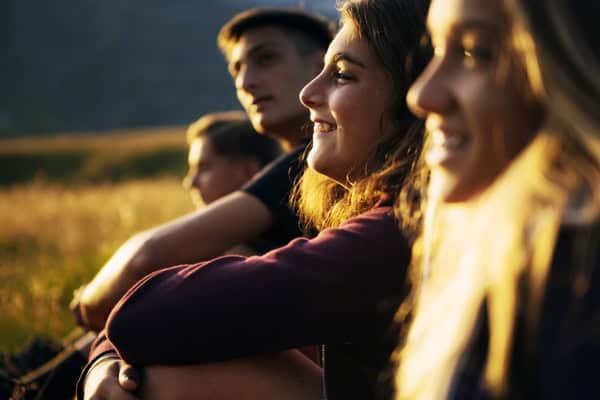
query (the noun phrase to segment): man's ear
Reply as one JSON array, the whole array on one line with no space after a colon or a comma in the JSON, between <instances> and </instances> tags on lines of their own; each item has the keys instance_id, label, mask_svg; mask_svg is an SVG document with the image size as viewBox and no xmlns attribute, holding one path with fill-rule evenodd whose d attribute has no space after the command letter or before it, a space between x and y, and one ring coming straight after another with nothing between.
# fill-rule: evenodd
<instances>
[{"instance_id":1,"label":"man's ear","mask_svg":"<svg viewBox=\"0 0 600 400\"><path fill-rule=\"evenodd\" d=\"M258 160L250 158L242 160L241 168L242 166L242 172L246 178L246 181L250 179L257 173L262 169Z\"/></svg>"},{"instance_id":2,"label":"man's ear","mask_svg":"<svg viewBox=\"0 0 600 400\"><path fill-rule=\"evenodd\" d=\"M313 76L317 76L321 71L323 69L325 52L324 50L317 50L310 53L309 58L309 65L312 66L313 70Z\"/></svg>"}]
</instances>

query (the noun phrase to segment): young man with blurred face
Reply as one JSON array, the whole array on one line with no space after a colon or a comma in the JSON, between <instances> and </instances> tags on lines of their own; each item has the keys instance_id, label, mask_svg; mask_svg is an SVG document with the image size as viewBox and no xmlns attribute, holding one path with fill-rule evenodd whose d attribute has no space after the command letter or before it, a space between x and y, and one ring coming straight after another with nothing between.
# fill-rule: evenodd
<instances>
[{"instance_id":1,"label":"young man with blurred face","mask_svg":"<svg viewBox=\"0 0 600 400\"><path fill-rule=\"evenodd\" d=\"M283 153L279 142L267 136L257 134L244 112L235 110L205 114L189 126L186 132L186 136L189 147L188 156L188 171L182 183L183 187L187 190L195 206L201 208L242 187L259 171Z\"/></svg>"}]
</instances>

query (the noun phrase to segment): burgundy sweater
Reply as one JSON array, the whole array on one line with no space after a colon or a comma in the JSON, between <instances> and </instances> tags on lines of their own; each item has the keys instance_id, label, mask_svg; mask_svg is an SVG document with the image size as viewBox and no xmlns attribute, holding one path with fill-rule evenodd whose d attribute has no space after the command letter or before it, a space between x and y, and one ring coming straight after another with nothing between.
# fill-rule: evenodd
<instances>
[{"instance_id":1,"label":"burgundy sweater","mask_svg":"<svg viewBox=\"0 0 600 400\"><path fill-rule=\"evenodd\" d=\"M123 359L135 365L174 365L216 361L316 344L324 344L329 348L325 353L325 373L328 398L374 398L373 389L379 371L387 362L392 345L383 345L394 311L406 292L405 274L410 258L409 245L400 232L390 206L380 206L348 221L338 228L324 230L314 239L299 238L280 248L258 257L224 256L205 263L172 267L150 274L131 288L115 307L108 320L106 334L101 337L92 352L91 361L107 351L116 350ZM351 382L343 377L352 377Z\"/></svg>"}]
</instances>

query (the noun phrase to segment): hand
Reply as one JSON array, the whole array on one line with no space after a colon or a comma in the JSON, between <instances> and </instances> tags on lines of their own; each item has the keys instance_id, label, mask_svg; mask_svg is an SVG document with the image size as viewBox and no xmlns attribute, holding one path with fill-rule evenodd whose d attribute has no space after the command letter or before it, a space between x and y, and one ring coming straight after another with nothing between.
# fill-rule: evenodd
<instances>
[{"instance_id":1,"label":"hand","mask_svg":"<svg viewBox=\"0 0 600 400\"><path fill-rule=\"evenodd\" d=\"M133 367L115 356L99 359L88 372L84 384L84 400L137 400L138 398L134 393L138 388L140 384L140 379L138 371Z\"/></svg>"},{"instance_id":2,"label":"hand","mask_svg":"<svg viewBox=\"0 0 600 400\"><path fill-rule=\"evenodd\" d=\"M83 285L78 288L74 290L72 299L69 305L69 308L73 314L75 320L78 325L84 328L87 328L81 311L81 307L80 300L83 292L85 288L85 285Z\"/></svg>"}]
</instances>

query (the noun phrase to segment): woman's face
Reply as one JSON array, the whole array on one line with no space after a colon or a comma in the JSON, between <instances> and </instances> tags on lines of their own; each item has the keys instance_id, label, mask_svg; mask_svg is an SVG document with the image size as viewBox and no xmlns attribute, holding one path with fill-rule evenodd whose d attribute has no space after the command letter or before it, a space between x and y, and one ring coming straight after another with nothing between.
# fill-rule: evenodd
<instances>
[{"instance_id":1,"label":"woman's face","mask_svg":"<svg viewBox=\"0 0 600 400\"><path fill-rule=\"evenodd\" d=\"M541 109L524 95L525 90L517 90L525 81L520 70L507 62L501 67L501 43L506 43L507 29L501 17L502 11L495 2L476 0L433 0L428 14L428 25L435 54L428 66L411 88L407 96L408 105L415 114L426 119L428 138L425 159L431 170L431 194L447 202L459 202L468 200L486 188L531 139L540 122Z\"/></svg>"},{"instance_id":2,"label":"woman's face","mask_svg":"<svg viewBox=\"0 0 600 400\"><path fill-rule=\"evenodd\" d=\"M345 23L330 45L325 56L325 65L321 73L305 86L300 94L301 101L310 111L310 117L314 124L312 148L307 158L308 165L315 170L343 184L348 183L359 170L364 167L370 154L377 144L381 136L391 129L390 122L384 116L384 111L391 98L391 81L370 48L366 40L357 36L352 23Z\"/></svg>"}]
</instances>

